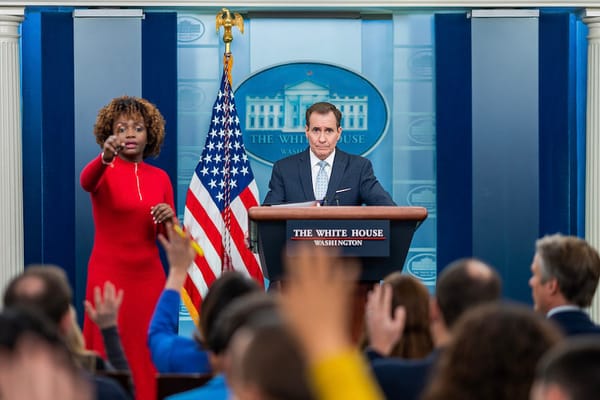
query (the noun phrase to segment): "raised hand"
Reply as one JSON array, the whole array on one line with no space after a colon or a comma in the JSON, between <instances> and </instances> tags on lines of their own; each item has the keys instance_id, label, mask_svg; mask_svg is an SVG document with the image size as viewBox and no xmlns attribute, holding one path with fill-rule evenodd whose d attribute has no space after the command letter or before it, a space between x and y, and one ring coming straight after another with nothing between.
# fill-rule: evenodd
<instances>
[{"instance_id":1,"label":"raised hand","mask_svg":"<svg viewBox=\"0 0 600 400\"><path fill-rule=\"evenodd\" d=\"M107 280L104 285L104 289L101 293L101 288L97 286L94 289L94 304L86 300L84 304L86 312L91 320L101 329L112 327L117 325L117 318L119 309L123 299L123 290L116 291L115 285L108 281Z\"/></svg>"},{"instance_id":2,"label":"raised hand","mask_svg":"<svg viewBox=\"0 0 600 400\"><path fill-rule=\"evenodd\" d=\"M359 271L358 263L354 260L342 259L328 255L324 249L305 246L299 246L294 255L286 259L286 267L287 279L283 289L282 302L285 317L307 352L309 359L317 360L323 357L351 347L350 322L352 297Z\"/></svg>"},{"instance_id":3,"label":"raised hand","mask_svg":"<svg viewBox=\"0 0 600 400\"><path fill-rule=\"evenodd\" d=\"M365 310L366 310L365 317L367 332L369 339L369 345L372 349L385 356L389 356L394 346L401 338L404 330L406 319L406 311L402 305L395 308L393 318L391 313L392 301L392 287L388 284L379 285L375 284L373 291L369 292Z\"/></svg>"},{"instance_id":4,"label":"raised hand","mask_svg":"<svg viewBox=\"0 0 600 400\"><path fill-rule=\"evenodd\" d=\"M162 233L157 236L164 249L169 263L169 275L167 279L166 287L171 289L180 290L185 280L188 269L194 260L197 253L192 246L192 240L189 233L185 232L183 236L174 231L174 224L178 224L178 220L174 216L173 222L169 221L165 223L167 238Z\"/></svg>"},{"instance_id":5,"label":"raised hand","mask_svg":"<svg viewBox=\"0 0 600 400\"><path fill-rule=\"evenodd\" d=\"M113 161L114 157L116 157L123 147L125 143L118 139L116 135L111 135L104 141L103 148L102 159L104 163L109 164Z\"/></svg>"}]
</instances>

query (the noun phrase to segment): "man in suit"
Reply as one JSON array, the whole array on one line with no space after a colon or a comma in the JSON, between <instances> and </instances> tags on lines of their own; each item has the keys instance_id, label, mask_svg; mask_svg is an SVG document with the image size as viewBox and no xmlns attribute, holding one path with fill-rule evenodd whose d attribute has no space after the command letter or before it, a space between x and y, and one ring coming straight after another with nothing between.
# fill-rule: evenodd
<instances>
[{"instance_id":1,"label":"man in suit","mask_svg":"<svg viewBox=\"0 0 600 400\"><path fill-rule=\"evenodd\" d=\"M398 309L391 313L391 287L376 286L368 299L365 318L370 340L370 347L367 352L373 372L387 399L401 398L407 400L418 399L429 380L429 376L441 353L452 338L452 328L463 314L479 305L500 301L502 283L501 278L492 267L479 260L472 258L462 258L453 262L443 269L437 280L435 296L430 299L430 329L435 347L432 353L423 359L411 360L389 357L392 348L400 339L405 328L406 313Z\"/></svg>"},{"instance_id":2,"label":"man in suit","mask_svg":"<svg viewBox=\"0 0 600 400\"><path fill-rule=\"evenodd\" d=\"M573 236L566 236L558 234L543 237L536 241L536 250L531 267L532 276L529 281L535 309L544 314L559 325L567 336L583 334L600 334L600 327L592 321L582 308L590 306L600 278L600 258L597 251L584 240Z\"/></svg>"},{"instance_id":3,"label":"man in suit","mask_svg":"<svg viewBox=\"0 0 600 400\"><path fill-rule=\"evenodd\" d=\"M383 188L375 176L371 162L363 157L349 154L338 149L336 145L342 134L341 122L342 114L332 103L318 102L307 108L305 132L310 147L298 154L279 160L274 164L268 192L264 201L265 205L274 204L304 202L318 200L323 205L373 205L390 206L395 204L390 195Z\"/></svg>"}]
</instances>

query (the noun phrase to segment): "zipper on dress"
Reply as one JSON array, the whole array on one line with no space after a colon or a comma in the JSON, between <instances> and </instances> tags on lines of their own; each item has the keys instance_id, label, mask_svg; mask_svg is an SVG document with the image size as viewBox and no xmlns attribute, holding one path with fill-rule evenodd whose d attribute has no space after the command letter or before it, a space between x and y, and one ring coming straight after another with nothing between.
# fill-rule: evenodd
<instances>
[{"instance_id":1,"label":"zipper on dress","mask_svg":"<svg viewBox=\"0 0 600 400\"><path fill-rule=\"evenodd\" d=\"M140 201L142 201L143 200L141 192L139 179L138 172L138 163L135 163L135 173L137 188Z\"/></svg>"}]
</instances>

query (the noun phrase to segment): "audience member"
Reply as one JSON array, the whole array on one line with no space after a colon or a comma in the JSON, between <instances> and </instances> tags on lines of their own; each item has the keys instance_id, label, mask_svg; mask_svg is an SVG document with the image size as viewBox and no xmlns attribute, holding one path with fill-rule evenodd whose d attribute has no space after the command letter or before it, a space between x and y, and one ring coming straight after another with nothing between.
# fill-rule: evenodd
<instances>
[{"instance_id":1,"label":"audience member","mask_svg":"<svg viewBox=\"0 0 600 400\"><path fill-rule=\"evenodd\" d=\"M259 285L250 278L238 272L230 271L223 274L212 284L201 305L199 327L199 335L194 339L178 335L178 315L180 303L180 291L185 281L187 274L187 270L195 258L195 252L191 245L191 239L188 233L183 237L173 231L173 223L167 221L166 225L167 237L160 234L159 239L166 252L169 264L169 272L164 290L160 297L150 323L148 338L152 359L159 372L204 373L212 372L209 356L204 344L218 316L232 300L247 293L259 290ZM179 223L175 217L174 223Z\"/></svg>"},{"instance_id":2,"label":"audience member","mask_svg":"<svg viewBox=\"0 0 600 400\"><path fill-rule=\"evenodd\" d=\"M72 333L74 318L71 305L72 293L65 272L57 266L46 265L28 266L24 272L12 279L9 283L4 293L4 305L8 307L18 306L31 308L39 312L46 317L55 325L59 333L64 340ZM97 399L111 399L116 400L129 398L123 388L111 379L96 375L92 375L95 385Z\"/></svg>"},{"instance_id":3,"label":"audience member","mask_svg":"<svg viewBox=\"0 0 600 400\"><path fill-rule=\"evenodd\" d=\"M366 362L352 341L350 330L350 318L352 298L359 272L359 266L355 261L333 257L330 249L314 248L306 245L297 247L295 255L286 257L286 283L283 287L281 297L283 314L292 332L298 339L308 360L309 368L309 381L316 397L321 400L352 399L372 400L384 398L373 378Z\"/></svg>"},{"instance_id":4,"label":"audience member","mask_svg":"<svg viewBox=\"0 0 600 400\"><path fill-rule=\"evenodd\" d=\"M403 360L383 357L389 355L394 345L403 334L406 312L404 307L396 307L392 315L391 289L388 285L376 286L368 298L366 320L371 340L369 356L373 370L378 382L387 398L418 399L426 384L431 370L451 338L451 329L462 314L480 304L498 301L501 295L501 280L495 269L476 259L464 258L455 261L442 270L438 277L435 296L430 300L430 329L436 349L428 356L420 360Z\"/></svg>"},{"instance_id":5,"label":"audience member","mask_svg":"<svg viewBox=\"0 0 600 400\"><path fill-rule=\"evenodd\" d=\"M532 393L531 400L596 400L600 395L600 343L595 335L585 336L581 335L564 341L545 354L538 365L534 386Z\"/></svg>"},{"instance_id":6,"label":"audience member","mask_svg":"<svg viewBox=\"0 0 600 400\"><path fill-rule=\"evenodd\" d=\"M273 323L280 320L274 299L269 295L261 291L257 291L244 294L231 301L217 318L212 327L207 333L205 344L209 355L209 359L215 375L208 383L199 388L171 396L168 400L189 400L203 398L216 400L221 399L225 400L231 397L229 381L231 369L231 360L229 350L230 343L236 331L244 327L249 328L255 324L264 323Z\"/></svg>"},{"instance_id":7,"label":"audience member","mask_svg":"<svg viewBox=\"0 0 600 400\"><path fill-rule=\"evenodd\" d=\"M536 366L543 354L561 339L561 333L553 324L527 308L515 305L487 304L468 311L457 323L454 328L451 340L442 354L430 381L425 390L422 400L524 400L528 399L534 376Z\"/></svg>"},{"instance_id":8,"label":"audience member","mask_svg":"<svg viewBox=\"0 0 600 400\"><path fill-rule=\"evenodd\" d=\"M404 307L405 317L405 321L401 336L389 351L386 350L387 356L408 359L421 359L430 354L433 349L433 341L430 330L429 299L429 293L426 287L417 279L409 275L403 274L399 272L395 272L384 278L383 284L391 286L391 310L395 310L400 306ZM389 298L383 301L389 302ZM367 333L367 345L368 343L368 331Z\"/></svg>"},{"instance_id":9,"label":"audience member","mask_svg":"<svg viewBox=\"0 0 600 400\"><path fill-rule=\"evenodd\" d=\"M59 336L55 326L40 313L31 308L7 307L0 314L0 398L4 400L53 400L57 399L66 400L93 400L91 383L74 362L68 350Z\"/></svg>"},{"instance_id":10,"label":"audience member","mask_svg":"<svg viewBox=\"0 0 600 400\"><path fill-rule=\"evenodd\" d=\"M231 363L228 380L236 399L241 400L266 400L275 399L298 400L311 400L316 398L310 389L306 360L296 340L281 323L271 323L252 327L244 326L235 333L231 341L228 352Z\"/></svg>"},{"instance_id":11,"label":"audience member","mask_svg":"<svg viewBox=\"0 0 600 400\"><path fill-rule=\"evenodd\" d=\"M600 258L597 251L584 240L576 237L556 234L544 237L536 241L536 250L531 267L532 276L529 281L535 309L545 315L558 324L567 336L583 334L600 334L600 326L594 324L582 308L590 306L600 278Z\"/></svg>"}]
</instances>

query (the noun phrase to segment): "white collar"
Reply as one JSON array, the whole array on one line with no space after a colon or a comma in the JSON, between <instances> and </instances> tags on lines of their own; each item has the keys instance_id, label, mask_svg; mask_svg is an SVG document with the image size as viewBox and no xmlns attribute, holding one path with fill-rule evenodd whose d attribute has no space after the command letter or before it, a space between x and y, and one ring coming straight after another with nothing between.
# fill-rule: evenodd
<instances>
[{"instance_id":1,"label":"white collar","mask_svg":"<svg viewBox=\"0 0 600 400\"><path fill-rule=\"evenodd\" d=\"M574 305L564 305L556 307L555 307L548 311L547 316L548 317L550 317L558 313L570 311L581 311L583 310L579 307Z\"/></svg>"},{"instance_id":2,"label":"white collar","mask_svg":"<svg viewBox=\"0 0 600 400\"><path fill-rule=\"evenodd\" d=\"M311 151L313 150L309 150L310 159L310 163L311 167L313 167L320 161L322 161ZM333 151L324 161L326 161L331 168L333 165L334 160L336 152L335 147Z\"/></svg>"}]
</instances>

